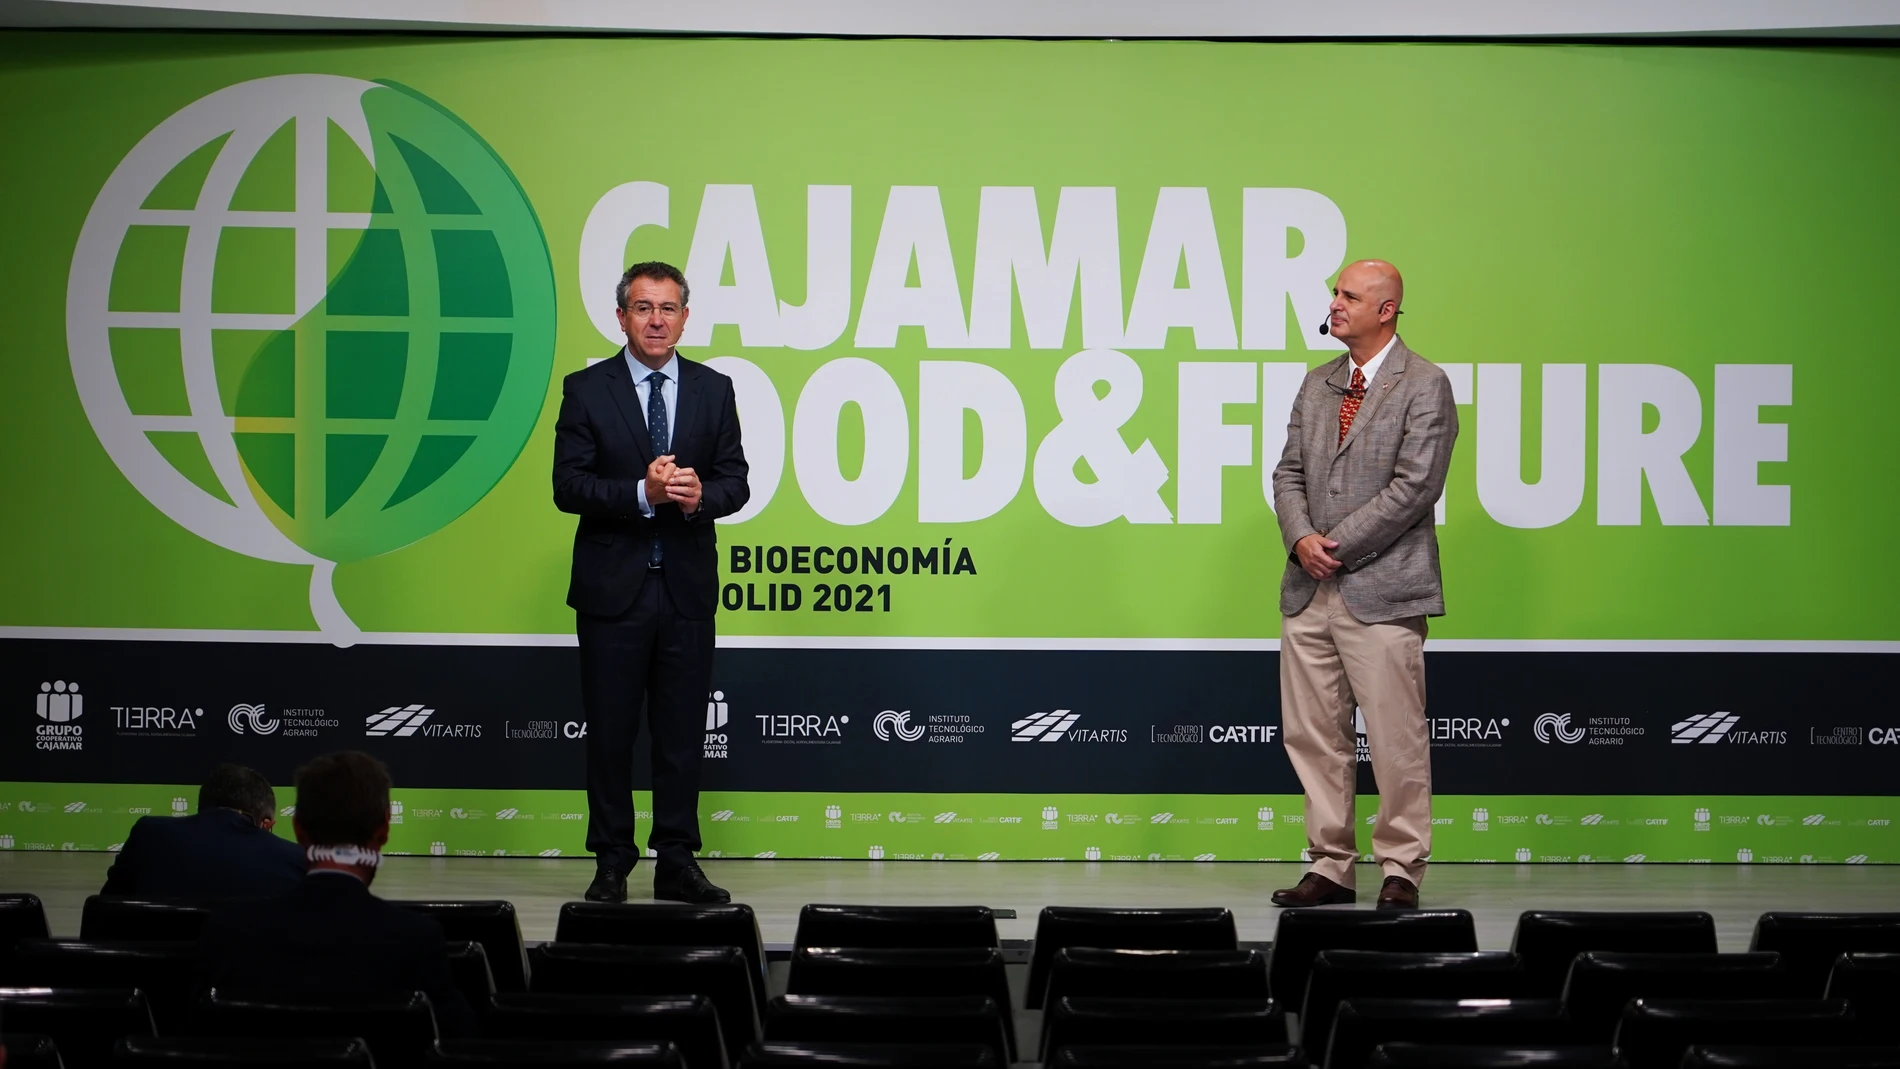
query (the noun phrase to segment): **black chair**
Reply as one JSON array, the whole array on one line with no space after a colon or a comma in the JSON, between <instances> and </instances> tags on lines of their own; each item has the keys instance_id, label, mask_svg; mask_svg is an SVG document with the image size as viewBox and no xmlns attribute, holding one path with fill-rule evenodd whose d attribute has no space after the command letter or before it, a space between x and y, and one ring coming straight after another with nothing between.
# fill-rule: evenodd
<instances>
[{"instance_id":1,"label":"black chair","mask_svg":"<svg viewBox=\"0 0 1900 1069\"><path fill-rule=\"evenodd\" d=\"M1337 1005L1346 998L1403 998L1428 993L1435 998L1524 998L1529 996L1524 975L1514 955L1507 952L1399 952L1329 949L1314 956L1299 1019L1305 1047L1315 1064L1323 1064Z\"/></svg>"},{"instance_id":2,"label":"black chair","mask_svg":"<svg viewBox=\"0 0 1900 1069\"><path fill-rule=\"evenodd\" d=\"M1139 950L1066 947L1054 954L1046 998L1079 997L1267 999L1266 954L1257 949L1213 950Z\"/></svg>"},{"instance_id":3,"label":"black chair","mask_svg":"<svg viewBox=\"0 0 1900 1069\"><path fill-rule=\"evenodd\" d=\"M0 894L0 963L4 963L15 945L22 939L47 938L50 934L41 900L37 895L22 893Z\"/></svg>"},{"instance_id":4,"label":"black chair","mask_svg":"<svg viewBox=\"0 0 1900 1069\"><path fill-rule=\"evenodd\" d=\"M640 946L734 946L744 951L758 978L756 992L762 1006L765 993L766 963L761 934L753 908L744 904L697 905L680 903L624 904L568 902L560 910L555 939L558 943L589 943Z\"/></svg>"},{"instance_id":5,"label":"black chair","mask_svg":"<svg viewBox=\"0 0 1900 1069\"><path fill-rule=\"evenodd\" d=\"M307 1038L360 1038L368 1044L378 1069L411 1069L422 1064L438 1038L431 1004L425 994L309 994L239 997L212 988L199 1002L194 1030L205 1036L254 1039Z\"/></svg>"},{"instance_id":6,"label":"black chair","mask_svg":"<svg viewBox=\"0 0 1900 1069\"><path fill-rule=\"evenodd\" d=\"M1661 999L1635 999L1623 1010L1614 1045L1633 1069L1676 1069L1688 1048L1697 1045L1781 1046L1812 1046L1816 1037L1829 1037L1851 1045L1861 1035L1851 1007L1843 1000L1784 1000L1720 1001Z\"/></svg>"},{"instance_id":7,"label":"black chair","mask_svg":"<svg viewBox=\"0 0 1900 1069\"><path fill-rule=\"evenodd\" d=\"M884 1044L979 1044L993 1048L999 1062L1010 1062L1012 1045L1004 1010L1007 1004L988 996L916 997L843 996L793 994L771 999L766 1012L764 1031L766 1041L865 1042Z\"/></svg>"},{"instance_id":8,"label":"black chair","mask_svg":"<svg viewBox=\"0 0 1900 1069\"><path fill-rule=\"evenodd\" d=\"M998 947L975 947L906 949L805 947L793 952L786 988L787 994L818 995L920 997L989 996L996 1001L1009 1045L1007 1053L1014 1057L1014 1027L1008 1007L1011 1001L1005 964Z\"/></svg>"},{"instance_id":9,"label":"black chair","mask_svg":"<svg viewBox=\"0 0 1900 1069\"><path fill-rule=\"evenodd\" d=\"M1201 1047L1197 1048L1141 1046L1072 1046L1058 1049L1046 1064L1057 1069L1282 1069L1307 1069L1305 1055L1296 1047L1284 1044L1260 1047Z\"/></svg>"},{"instance_id":10,"label":"black chair","mask_svg":"<svg viewBox=\"0 0 1900 1069\"><path fill-rule=\"evenodd\" d=\"M1051 1001L1043 1027L1044 1052L1052 1052L1067 1047L1124 1046L1221 1047L1276 1047L1287 1043L1286 1020L1280 1009L1269 1000L1196 1000L1097 998L1062 998Z\"/></svg>"},{"instance_id":11,"label":"black chair","mask_svg":"<svg viewBox=\"0 0 1900 1069\"><path fill-rule=\"evenodd\" d=\"M1872 1014L1881 1014L1890 1020L1900 1007L1900 953L1848 953L1840 956L1830 975L1824 995L1829 998L1844 998L1854 1005L1858 1016L1865 1018Z\"/></svg>"},{"instance_id":12,"label":"black chair","mask_svg":"<svg viewBox=\"0 0 1900 1069\"><path fill-rule=\"evenodd\" d=\"M446 940L455 941L468 940L482 944L497 991L528 991L528 962L515 908L511 902L496 900L455 901L416 900L391 900L391 904L432 917L442 926Z\"/></svg>"},{"instance_id":13,"label":"black chair","mask_svg":"<svg viewBox=\"0 0 1900 1069\"><path fill-rule=\"evenodd\" d=\"M1461 1046L1406 1043L1386 1043L1375 1049L1369 1064L1375 1069L1625 1069L1624 1064L1613 1048L1606 1046Z\"/></svg>"},{"instance_id":14,"label":"black chair","mask_svg":"<svg viewBox=\"0 0 1900 1069\"><path fill-rule=\"evenodd\" d=\"M1586 951L1575 957L1562 998L1567 1013L1573 1020L1601 1024L1606 1044L1625 1005L1635 998L1770 999L1798 997L1791 976L1777 953L1687 954Z\"/></svg>"},{"instance_id":15,"label":"black chair","mask_svg":"<svg viewBox=\"0 0 1900 1069\"><path fill-rule=\"evenodd\" d=\"M196 943L185 942L88 941L59 939L22 940L5 970L6 982L23 986L106 989L136 987L145 993L158 1034L174 1034L184 1031L194 1007L199 966Z\"/></svg>"},{"instance_id":16,"label":"black chair","mask_svg":"<svg viewBox=\"0 0 1900 1069\"><path fill-rule=\"evenodd\" d=\"M1900 913L1816 913L1766 912L1759 917L1748 948L1752 951L1780 953L1789 970L1796 974L1802 987L1797 997L1817 997L1825 991L1830 971L1841 954L1862 952L1883 953L1900 952Z\"/></svg>"},{"instance_id":17,"label":"black chair","mask_svg":"<svg viewBox=\"0 0 1900 1069\"><path fill-rule=\"evenodd\" d=\"M1681 1069L1900 1069L1900 1047L1891 1046L1828 1047L1818 1046L1780 1047L1753 1047L1717 1045L1688 1047L1681 1064Z\"/></svg>"},{"instance_id":18,"label":"black chair","mask_svg":"<svg viewBox=\"0 0 1900 1069\"><path fill-rule=\"evenodd\" d=\"M882 1044L775 1042L756 1043L748 1048L739 1063L741 1069L938 1069L998 1069L1006 1063L1000 1062L990 1047L974 1044L888 1045Z\"/></svg>"},{"instance_id":19,"label":"black chair","mask_svg":"<svg viewBox=\"0 0 1900 1069\"><path fill-rule=\"evenodd\" d=\"M1472 915L1466 910L1409 910L1391 911L1291 909L1280 913L1269 958L1269 989L1275 999L1292 1006L1302 1005L1314 958L1320 951L1333 949L1376 950L1392 952L1475 952L1478 948Z\"/></svg>"},{"instance_id":20,"label":"black chair","mask_svg":"<svg viewBox=\"0 0 1900 1069\"><path fill-rule=\"evenodd\" d=\"M455 985L478 1017L484 1013L496 991L492 973L488 964L484 946L478 942L462 940L448 942L447 950L451 973Z\"/></svg>"},{"instance_id":21,"label":"black chair","mask_svg":"<svg viewBox=\"0 0 1900 1069\"><path fill-rule=\"evenodd\" d=\"M999 944L993 911L987 906L864 906L808 904L801 909L795 937L795 948L818 947L913 948L993 947Z\"/></svg>"},{"instance_id":22,"label":"black chair","mask_svg":"<svg viewBox=\"0 0 1900 1069\"><path fill-rule=\"evenodd\" d=\"M577 994L499 993L493 998L484 1019L484 1035L489 1038L514 1040L612 1042L670 1042L677 1045L691 1069L723 1069L728 1063L728 1053L713 1000L702 995L641 996Z\"/></svg>"},{"instance_id":23,"label":"black chair","mask_svg":"<svg viewBox=\"0 0 1900 1069\"><path fill-rule=\"evenodd\" d=\"M759 1008L751 966L741 949L734 947L638 947L597 944L548 943L536 948L533 976L534 992L583 994L664 995L700 994L710 998L717 1011L728 1051L743 1050L759 1037Z\"/></svg>"},{"instance_id":24,"label":"black chair","mask_svg":"<svg viewBox=\"0 0 1900 1069\"><path fill-rule=\"evenodd\" d=\"M124 1036L153 1036L155 1032L148 1004L143 993L135 989L0 988L0 1018L11 1031L49 1036L56 1045L66 1069L95 1069L110 1065L115 1041Z\"/></svg>"},{"instance_id":25,"label":"black chair","mask_svg":"<svg viewBox=\"0 0 1900 1069\"><path fill-rule=\"evenodd\" d=\"M85 941L154 941L197 942L206 921L223 902L207 899L146 899L93 895L85 900L82 913L80 938Z\"/></svg>"},{"instance_id":26,"label":"black chair","mask_svg":"<svg viewBox=\"0 0 1900 1069\"><path fill-rule=\"evenodd\" d=\"M1234 919L1227 908L1139 909L1045 906L1039 916L1027 986L1026 1006L1036 1008L1044 1005L1050 971L1056 951L1071 946L1123 949L1236 949L1238 945Z\"/></svg>"},{"instance_id":27,"label":"black chair","mask_svg":"<svg viewBox=\"0 0 1900 1069\"><path fill-rule=\"evenodd\" d=\"M698 1069L684 1058L679 1047L671 1042L646 1043L593 1041L503 1040L442 1040L428 1058L428 1066L467 1069L578 1069L603 1066L635 1066L665 1069Z\"/></svg>"},{"instance_id":28,"label":"black chair","mask_svg":"<svg viewBox=\"0 0 1900 1069\"><path fill-rule=\"evenodd\" d=\"M1520 914L1511 949L1518 955L1537 997L1557 997L1563 988L1572 960L1581 952L1593 950L1662 953L1717 953L1714 919L1706 912L1644 912L1528 911Z\"/></svg>"},{"instance_id":29,"label":"black chair","mask_svg":"<svg viewBox=\"0 0 1900 1069\"><path fill-rule=\"evenodd\" d=\"M199 1067L221 1067L237 1069L254 1066L268 1066L274 1069L376 1069L367 1042L356 1038L312 1039L130 1037L118 1041L113 1064L151 1069Z\"/></svg>"},{"instance_id":30,"label":"black chair","mask_svg":"<svg viewBox=\"0 0 1900 1069\"><path fill-rule=\"evenodd\" d=\"M64 1069L57 1046L51 1036L26 1033L0 1033L0 1047L6 1051L6 1060L11 1069Z\"/></svg>"},{"instance_id":31,"label":"black chair","mask_svg":"<svg viewBox=\"0 0 1900 1069\"><path fill-rule=\"evenodd\" d=\"M1327 1047L1325 1069L1362 1069L1369 1064L1373 1051L1385 1043L1408 1042L1441 1045L1501 1046L1563 1046L1588 1044L1585 1034L1564 1015L1561 1003L1554 999L1474 999L1470 1000L1351 998L1339 1003Z\"/></svg>"}]
</instances>

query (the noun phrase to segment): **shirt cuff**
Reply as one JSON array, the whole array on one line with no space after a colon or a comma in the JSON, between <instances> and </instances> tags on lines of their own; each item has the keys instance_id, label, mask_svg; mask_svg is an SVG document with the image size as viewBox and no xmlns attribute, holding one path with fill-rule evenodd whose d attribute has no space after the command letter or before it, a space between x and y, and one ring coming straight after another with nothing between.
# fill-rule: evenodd
<instances>
[{"instance_id":1,"label":"shirt cuff","mask_svg":"<svg viewBox=\"0 0 1900 1069\"><path fill-rule=\"evenodd\" d=\"M654 517L655 511L648 501L645 486L645 479L643 478L637 481L636 490L638 502L642 516L648 518Z\"/></svg>"}]
</instances>

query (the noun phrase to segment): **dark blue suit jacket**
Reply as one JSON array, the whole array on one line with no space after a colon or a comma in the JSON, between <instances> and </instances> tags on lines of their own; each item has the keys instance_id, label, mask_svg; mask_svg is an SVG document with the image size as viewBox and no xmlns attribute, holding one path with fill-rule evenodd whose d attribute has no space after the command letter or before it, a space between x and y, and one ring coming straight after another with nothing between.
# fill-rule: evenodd
<instances>
[{"instance_id":1,"label":"dark blue suit jacket","mask_svg":"<svg viewBox=\"0 0 1900 1069\"><path fill-rule=\"evenodd\" d=\"M203 984L237 996L253 995L423 991L430 998L442 1037L468 1037L477 1032L475 1015L453 980L442 929L436 920L383 901L352 875L330 871L311 872L298 889L283 897L234 904L216 912L207 922L200 943Z\"/></svg>"},{"instance_id":2,"label":"dark blue suit jacket","mask_svg":"<svg viewBox=\"0 0 1900 1069\"><path fill-rule=\"evenodd\" d=\"M652 519L641 515L636 489L655 457L643 410L624 351L565 378L554 447L553 494L557 509L580 516L575 536L568 606L590 615L617 616L631 605L648 576L652 539L659 537L666 565L660 572L678 612L687 619L706 620L714 617L719 598L715 520L739 511L749 499L748 466L742 448L733 384L729 378L681 355L677 408L670 443L678 466L693 468L703 487L700 507L690 518L671 502L658 502Z\"/></svg>"},{"instance_id":3,"label":"dark blue suit jacket","mask_svg":"<svg viewBox=\"0 0 1900 1069\"><path fill-rule=\"evenodd\" d=\"M255 898L286 894L301 886L307 868L303 847L257 827L249 818L233 810L216 808L186 817L146 816L137 820L109 870L101 894L146 897L223 898Z\"/></svg>"}]
</instances>

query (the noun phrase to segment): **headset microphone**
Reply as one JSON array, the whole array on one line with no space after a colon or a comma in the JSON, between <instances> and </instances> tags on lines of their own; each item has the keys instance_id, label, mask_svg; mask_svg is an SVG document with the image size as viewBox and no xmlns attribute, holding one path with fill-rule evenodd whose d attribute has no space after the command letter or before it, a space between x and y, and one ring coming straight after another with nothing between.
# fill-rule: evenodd
<instances>
[{"instance_id":1,"label":"headset microphone","mask_svg":"<svg viewBox=\"0 0 1900 1069\"><path fill-rule=\"evenodd\" d=\"M1329 321L1322 321L1322 322L1318 329L1319 334L1323 335L1329 335Z\"/></svg>"}]
</instances>

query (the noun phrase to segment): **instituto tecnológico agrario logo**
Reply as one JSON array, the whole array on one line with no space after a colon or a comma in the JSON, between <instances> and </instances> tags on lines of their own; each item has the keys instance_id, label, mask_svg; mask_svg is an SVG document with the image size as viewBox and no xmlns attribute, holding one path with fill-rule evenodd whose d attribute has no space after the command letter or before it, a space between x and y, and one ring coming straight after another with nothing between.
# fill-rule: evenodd
<instances>
[{"instance_id":1,"label":"instituto tecnol\u00f3gico agrario logo","mask_svg":"<svg viewBox=\"0 0 1900 1069\"><path fill-rule=\"evenodd\" d=\"M513 464L540 414L552 368L556 298L546 242L531 205L505 164L474 131L441 106L402 85L303 73L243 82L204 96L156 126L122 160L95 199L74 250L67 295L67 333L74 380L93 429L124 476L171 520L219 546L262 560L312 566L311 610L330 639L346 645L360 633L336 599L331 580L336 564L389 552L444 528L487 494Z\"/></svg>"}]
</instances>

